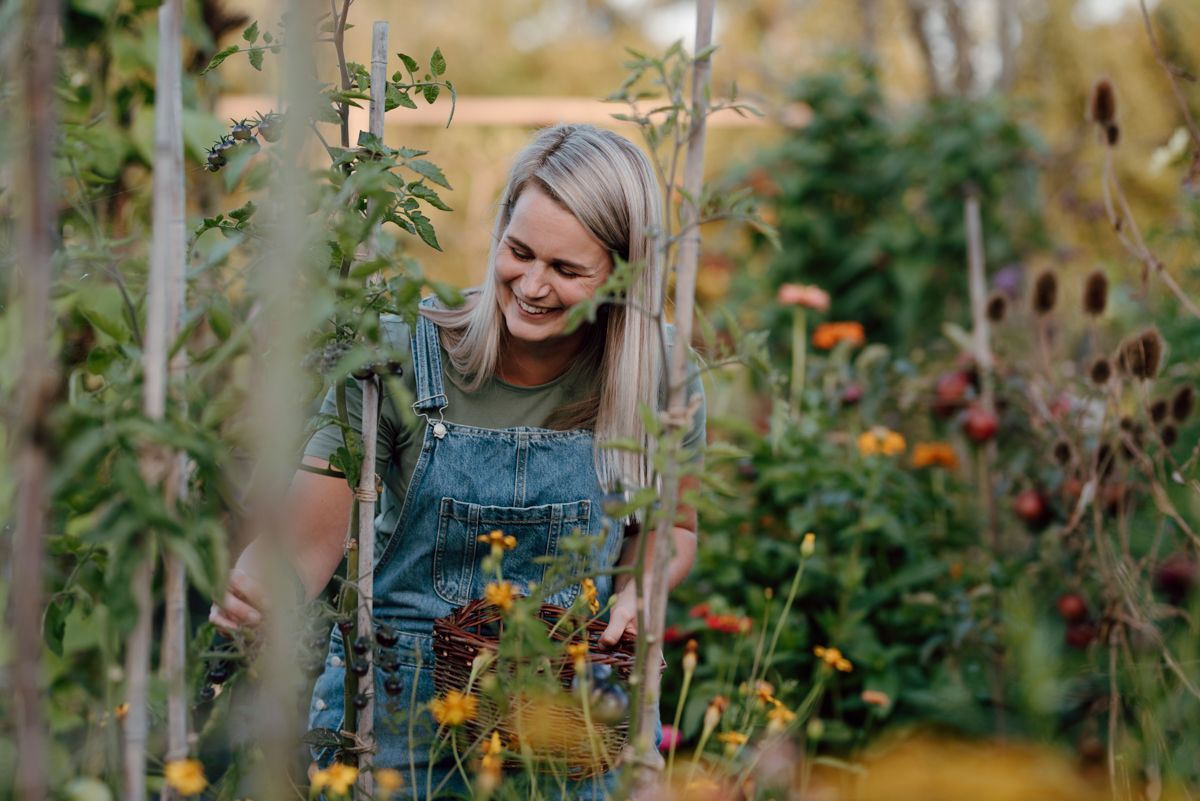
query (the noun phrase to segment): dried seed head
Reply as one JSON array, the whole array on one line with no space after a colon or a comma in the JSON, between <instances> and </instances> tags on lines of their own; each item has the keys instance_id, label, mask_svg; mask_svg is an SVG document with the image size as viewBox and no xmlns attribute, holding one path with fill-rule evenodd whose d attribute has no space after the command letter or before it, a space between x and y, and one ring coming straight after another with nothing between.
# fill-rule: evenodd
<instances>
[{"instance_id":1,"label":"dried seed head","mask_svg":"<svg viewBox=\"0 0 1200 801\"><path fill-rule=\"evenodd\" d=\"M1171 406L1171 414L1174 420L1180 423L1185 422L1190 415L1194 407L1195 401L1195 393L1191 385L1186 385L1181 387L1175 394L1172 399Z\"/></svg>"},{"instance_id":2,"label":"dried seed head","mask_svg":"<svg viewBox=\"0 0 1200 801\"><path fill-rule=\"evenodd\" d=\"M1072 461L1073 453L1072 447L1068 441L1064 440L1060 440L1054 445L1053 454L1056 462L1064 467Z\"/></svg>"},{"instance_id":3,"label":"dried seed head","mask_svg":"<svg viewBox=\"0 0 1200 801\"><path fill-rule=\"evenodd\" d=\"M1161 428L1160 435L1163 445L1169 448L1177 442L1178 438L1178 431L1174 425L1168 423Z\"/></svg>"},{"instance_id":4,"label":"dried seed head","mask_svg":"<svg viewBox=\"0 0 1200 801\"><path fill-rule=\"evenodd\" d=\"M1120 137L1120 131L1119 127L1116 123L1112 123L1104 127L1106 143L1110 147L1115 147L1119 143Z\"/></svg>"},{"instance_id":5,"label":"dried seed head","mask_svg":"<svg viewBox=\"0 0 1200 801\"><path fill-rule=\"evenodd\" d=\"M1033 305L1034 311L1040 315L1048 314L1053 310L1057 299L1057 278L1051 270L1046 270L1039 274L1036 280L1034 288Z\"/></svg>"},{"instance_id":6,"label":"dried seed head","mask_svg":"<svg viewBox=\"0 0 1200 801\"><path fill-rule=\"evenodd\" d=\"M1156 329L1149 329L1128 339L1121 345L1118 357L1118 368L1129 375L1143 379L1153 378L1159 370L1163 354L1163 341Z\"/></svg>"},{"instance_id":7,"label":"dried seed head","mask_svg":"<svg viewBox=\"0 0 1200 801\"><path fill-rule=\"evenodd\" d=\"M1155 424L1160 423L1166 419L1168 412L1168 405L1167 401L1160 399L1151 404L1149 412L1151 419Z\"/></svg>"},{"instance_id":8,"label":"dried seed head","mask_svg":"<svg viewBox=\"0 0 1200 801\"><path fill-rule=\"evenodd\" d=\"M1115 91L1111 82L1107 79L1099 79L1094 86L1091 99L1091 117L1094 122L1101 125L1108 125L1114 121L1116 114L1116 104Z\"/></svg>"},{"instance_id":9,"label":"dried seed head","mask_svg":"<svg viewBox=\"0 0 1200 801\"><path fill-rule=\"evenodd\" d=\"M1108 283L1105 273L1099 269L1089 274L1085 282L1084 290L1083 303L1085 313L1092 316L1102 315L1106 307L1108 287Z\"/></svg>"},{"instance_id":10,"label":"dried seed head","mask_svg":"<svg viewBox=\"0 0 1200 801\"><path fill-rule=\"evenodd\" d=\"M994 323L998 323L1002 322L1006 314L1007 308L1007 300L1004 294L997 291L991 294L987 300L986 313L989 320Z\"/></svg>"},{"instance_id":11,"label":"dried seed head","mask_svg":"<svg viewBox=\"0 0 1200 801\"><path fill-rule=\"evenodd\" d=\"M1092 381L1098 385L1104 385L1109 381L1112 375L1112 369L1111 364L1107 358L1101 357L1094 361L1090 369L1090 376Z\"/></svg>"}]
</instances>

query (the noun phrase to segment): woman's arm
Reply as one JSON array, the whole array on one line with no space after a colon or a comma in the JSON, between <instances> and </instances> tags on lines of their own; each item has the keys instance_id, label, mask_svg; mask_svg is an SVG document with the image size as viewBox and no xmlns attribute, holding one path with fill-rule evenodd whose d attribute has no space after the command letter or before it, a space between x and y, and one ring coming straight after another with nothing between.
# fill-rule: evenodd
<instances>
[{"instance_id":1,"label":"woman's arm","mask_svg":"<svg viewBox=\"0 0 1200 801\"><path fill-rule=\"evenodd\" d=\"M673 545L673 555L667 566L666 575L669 590L678 585L688 574L694 561L697 545L697 515L695 509L682 503L677 506L677 524L671 530ZM614 582L614 603L610 613L608 626L599 639L603 646L614 646L625 632L636 635L638 619L637 610L636 583L632 573L621 573ZM657 531L643 531L639 536L628 539L623 544L618 566L629 567L636 565L642 537L646 538L645 548L646 558L643 570L644 586L648 588L653 571L653 558ZM699 479L695 476L686 476L680 480L678 497L682 498L685 492L699 488Z\"/></svg>"},{"instance_id":2,"label":"woman's arm","mask_svg":"<svg viewBox=\"0 0 1200 801\"><path fill-rule=\"evenodd\" d=\"M275 548L287 554L308 598L312 599L325 587L342 559L353 498L353 494L344 478L296 471L287 497L286 532L282 548ZM230 574L227 590L220 603L213 605L208 619L220 628L231 631L241 626L253 627L261 624L267 601L264 564L269 548L260 540L255 540L241 554ZM314 467L329 468L328 461L305 455L303 463Z\"/></svg>"}]
</instances>

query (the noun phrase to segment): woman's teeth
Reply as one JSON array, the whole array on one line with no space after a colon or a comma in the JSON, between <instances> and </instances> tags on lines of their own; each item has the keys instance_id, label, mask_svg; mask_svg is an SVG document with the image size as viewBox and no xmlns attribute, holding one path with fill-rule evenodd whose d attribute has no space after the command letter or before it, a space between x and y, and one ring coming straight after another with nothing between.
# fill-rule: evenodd
<instances>
[{"instance_id":1,"label":"woman's teeth","mask_svg":"<svg viewBox=\"0 0 1200 801\"><path fill-rule=\"evenodd\" d=\"M517 303L521 309L531 314L545 314L553 310L538 307L527 304L519 298L515 298Z\"/></svg>"}]
</instances>

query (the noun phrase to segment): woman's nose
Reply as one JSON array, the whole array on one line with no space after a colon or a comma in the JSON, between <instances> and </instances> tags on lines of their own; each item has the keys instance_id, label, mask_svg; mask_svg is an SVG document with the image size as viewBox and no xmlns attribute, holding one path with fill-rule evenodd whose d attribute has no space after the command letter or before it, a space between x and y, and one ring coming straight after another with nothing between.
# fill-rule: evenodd
<instances>
[{"instance_id":1,"label":"woman's nose","mask_svg":"<svg viewBox=\"0 0 1200 801\"><path fill-rule=\"evenodd\" d=\"M521 279L520 286L522 294L531 300L540 298L547 292L549 285L547 279L549 267L538 259L530 264Z\"/></svg>"}]
</instances>

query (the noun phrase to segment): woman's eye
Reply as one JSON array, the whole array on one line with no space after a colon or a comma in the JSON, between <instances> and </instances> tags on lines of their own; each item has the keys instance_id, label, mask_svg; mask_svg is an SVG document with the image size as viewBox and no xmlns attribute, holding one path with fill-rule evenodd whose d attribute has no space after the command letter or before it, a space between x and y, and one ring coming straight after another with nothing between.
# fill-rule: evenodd
<instances>
[{"instance_id":1,"label":"woman's eye","mask_svg":"<svg viewBox=\"0 0 1200 801\"><path fill-rule=\"evenodd\" d=\"M514 249L510 249L513 257L520 261L525 262L531 261L533 258L532 254Z\"/></svg>"},{"instance_id":2,"label":"woman's eye","mask_svg":"<svg viewBox=\"0 0 1200 801\"><path fill-rule=\"evenodd\" d=\"M556 268L559 274L566 278L574 278L578 277L578 274L560 266Z\"/></svg>"}]
</instances>

